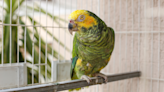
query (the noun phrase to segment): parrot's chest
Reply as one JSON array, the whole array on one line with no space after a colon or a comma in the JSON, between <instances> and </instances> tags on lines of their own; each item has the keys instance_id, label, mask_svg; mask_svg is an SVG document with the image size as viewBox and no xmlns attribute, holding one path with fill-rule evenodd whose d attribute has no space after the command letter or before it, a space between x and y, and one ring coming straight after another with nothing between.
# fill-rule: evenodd
<instances>
[{"instance_id":1,"label":"parrot's chest","mask_svg":"<svg viewBox=\"0 0 164 92\"><path fill-rule=\"evenodd\" d=\"M88 61L90 63L94 63L92 64L97 63L98 65L99 62L103 62L104 61L105 62L110 56L110 52L108 47L107 46L103 46L99 47L100 46L87 45L87 46L82 44L81 45L80 44L78 48L79 54L78 53L79 57L80 59L81 57L84 61Z\"/></svg>"},{"instance_id":2,"label":"parrot's chest","mask_svg":"<svg viewBox=\"0 0 164 92\"><path fill-rule=\"evenodd\" d=\"M90 40L86 42L82 42L81 40L81 43L79 39L78 44L78 56L79 60L77 62L77 67L76 65L77 70L81 71L85 71L87 75L88 74L93 74L100 71L102 69L107 65L111 55L111 53L113 49L113 43L110 42L110 38L108 38L108 35L107 37L103 39L104 38L100 38L95 41L89 42Z\"/></svg>"},{"instance_id":3,"label":"parrot's chest","mask_svg":"<svg viewBox=\"0 0 164 92\"><path fill-rule=\"evenodd\" d=\"M92 74L96 72L98 72L105 67L108 63L110 56L110 55L111 54L104 52L108 50L105 50L105 47L99 48L101 47L96 47L92 46L88 47L87 46L83 47L84 46L80 47L79 48L79 60L77 61L77 65L79 65L79 68L82 68L79 70L84 71L84 69L87 73L88 74ZM84 48L83 50L80 48Z\"/></svg>"}]
</instances>

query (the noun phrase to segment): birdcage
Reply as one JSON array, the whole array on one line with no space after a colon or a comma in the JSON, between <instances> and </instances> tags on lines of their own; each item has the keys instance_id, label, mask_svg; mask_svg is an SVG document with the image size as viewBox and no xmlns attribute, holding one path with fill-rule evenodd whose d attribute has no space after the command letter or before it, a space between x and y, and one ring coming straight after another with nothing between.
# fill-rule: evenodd
<instances>
[{"instance_id":1,"label":"birdcage","mask_svg":"<svg viewBox=\"0 0 164 92\"><path fill-rule=\"evenodd\" d=\"M0 91L7 91L22 92L20 91L41 92L68 91L68 89L83 87L79 92L163 92L164 88L163 87L164 74L162 70L163 64L163 49L164 41L162 37L164 37L163 33L164 15L163 10L164 0L0 0L0 12L1 10L0 19L1 20L0 27L0 37L1 41L0 54ZM86 80L70 80L70 71L72 54L73 36L68 31L68 17L74 10L82 9L91 11L101 18L108 26L113 28L115 32L115 46L109 64L101 71L108 76L108 83L104 85L104 81L102 78L98 78L98 83L87 84ZM96 78L92 78L92 82L97 81Z\"/></svg>"}]
</instances>

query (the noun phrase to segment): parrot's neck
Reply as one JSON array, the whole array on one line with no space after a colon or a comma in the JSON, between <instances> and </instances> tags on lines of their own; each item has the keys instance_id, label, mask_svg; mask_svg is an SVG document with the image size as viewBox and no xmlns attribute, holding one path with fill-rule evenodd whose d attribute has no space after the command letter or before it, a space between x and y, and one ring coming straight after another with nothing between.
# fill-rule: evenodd
<instances>
[{"instance_id":1,"label":"parrot's neck","mask_svg":"<svg viewBox=\"0 0 164 92\"><path fill-rule=\"evenodd\" d=\"M77 39L81 42L84 42L89 43L93 42L101 38L103 34L107 33L105 32L107 28L106 24L103 22L98 25L95 25L87 29L86 30L83 26L78 33L77 31L76 33L77 35Z\"/></svg>"},{"instance_id":2,"label":"parrot's neck","mask_svg":"<svg viewBox=\"0 0 164 92\"><path fill-rule=\"evenodd\" d=\"M98 37L101 37L102 32L98 30L96 29L98 28L94 28L94 29L91 29L84 32L85 31L79 32L77 32L77 39L81 42L89 43L94 41L98 39L100 38ZM92 31L95 29L96 31Z\"/></svg>"}]
</instances>

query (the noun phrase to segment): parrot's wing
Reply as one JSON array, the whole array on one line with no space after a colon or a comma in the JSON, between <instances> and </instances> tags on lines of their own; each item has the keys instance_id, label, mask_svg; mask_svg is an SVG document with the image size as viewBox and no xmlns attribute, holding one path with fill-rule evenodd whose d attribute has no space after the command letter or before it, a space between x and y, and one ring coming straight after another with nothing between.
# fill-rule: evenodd
<instances>
[{"instance_id":1,"label":"parrot's wing","mask_svg":"<svg viewBox=\"0 0 164 92\"><path fill-rule=\"evenodd\" d=\"M76 64L76 62L78 58L79 57L74 57L72 60L71 69L70 73L72 79L73 76L73 72Z\"/></svg>"},{"instance_id":2,"label":"parrot's wing","mask_svg":"<svg viewBox=\"0 0 164 92\"><path fill-rule=\"evenodd\" d=\"M113 32L111 34L114 39L115 39L115 33L113 28L109 27L108 28L110 32Z\"/></svg>"},{"instance_id":3,"label":"parrot's wing","mask_svg":"<svg viewBox=\"0 0 164 92\"><path fill-rule=\"evenodd\" d=\"M115 40L115 33L113 29L114 28L109 27L108 28L110 35L111 38L110 39L111 46L110 47L110 54L111 52L110 56L112 53L114 48Z\"/></svg>"},{"instance_id":4,"label":"parrot's wing","mask_svg":"<svg viewBox=\"0 0 164 92\"><path fill-rule=\"evenodd\" d=\"M70 70L71 79L73 77L73 73L76 63L76 62L78 58L78 46L76 34L75 34L73 42L73 48L72 55L73 59L72 57L71 71Z\"/></svg>"},{"instance_id":5,"label":"parrot's wing","mask_svg":"<svg viewBox=\"0 0 164 92\"><path fill-rule=\"evenodd\" d=\"M77 55L78 57L78 43L76 33L73 40L73 45L72 58L76 57Z\"/></svg>"}]
</instances>

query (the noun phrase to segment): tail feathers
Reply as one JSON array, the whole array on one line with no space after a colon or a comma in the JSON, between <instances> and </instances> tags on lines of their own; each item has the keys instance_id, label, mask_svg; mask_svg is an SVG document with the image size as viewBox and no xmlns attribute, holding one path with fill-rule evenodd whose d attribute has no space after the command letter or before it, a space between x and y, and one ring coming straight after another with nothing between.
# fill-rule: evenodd
<instances>
[{"instance_id":1,"label":"tail feathers","mask_svg":"<svg viewBox=\"0 0 164 92\"><path fill-rule=\"evenodd\" d=\"M82 89L83 88L78 88L74 89L69 89L69 92L71 92L75 90L78 91ZM90 87L88 86L84 87L86 88Z\"/></svg>"},{"instance_id":2,"label":"tail feathers","mask_svg":"<svg viewBox=\"0 0 164 92\"><path fill-rule=\"evenodd\" d=\"M78 88L74 89L69 89L69 92L72 92L74 90L78 91L82 89L81 88Z\"/></svg>"}]
</instances>

